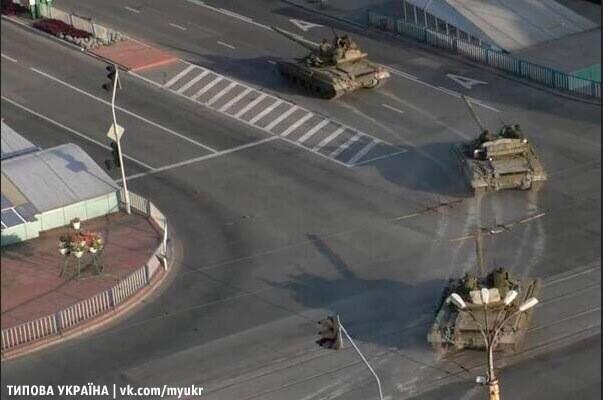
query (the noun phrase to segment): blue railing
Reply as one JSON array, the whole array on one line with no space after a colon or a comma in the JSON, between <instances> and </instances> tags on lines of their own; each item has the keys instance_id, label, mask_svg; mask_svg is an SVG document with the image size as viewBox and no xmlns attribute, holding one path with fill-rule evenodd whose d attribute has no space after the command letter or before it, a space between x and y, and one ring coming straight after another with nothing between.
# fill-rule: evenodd
<instances>
[{"instance_id":1,"label":"blue railing","mask_svg":"<svg viewBox=\"0 0 603 400\"><path fill-rule=\"evenodd\" d=\"M540 84L556 89L587 97L601 98L601 82L593 81L575 76L547 67L514 58L510 55L494 49L473 44L467 41L412 24L373 12L369 11L368 16L369 25L385 31L391 32L410 37L438 48L445 49L473 60Z\"/></svg>"}]
</instances>

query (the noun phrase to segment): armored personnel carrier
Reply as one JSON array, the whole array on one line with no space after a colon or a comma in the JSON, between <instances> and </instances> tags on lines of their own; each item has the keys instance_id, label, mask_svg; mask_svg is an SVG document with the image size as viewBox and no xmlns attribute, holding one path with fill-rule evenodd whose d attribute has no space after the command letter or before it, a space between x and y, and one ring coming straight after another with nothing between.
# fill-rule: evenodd
<instances>
[{"instance_id":1,"label":"armored personnel carrier","mask_svg":"<svg viewBox=\"0 0 603 400\"><path fill-rule=\"evenodd\" d=\"M437 351L443 354L468 349L485 350L485 343L477 321L485 327L484 307L481 301L480 288L489 288L489 300L487 305L488 329L492 329L495 323L500 322L506 318L511 317L510 321L504 325L498 337L498 344L495 350L510 352L518 351L528 328L533 309L520 313L516 313L520 304L532 297L537 297L541 286L540 280L536 279L514 280L506 270L499 268L481 279L474 275L466 274L462 279L450 280L443 294L442 300L434 322L428 334L427 339ZM466 304L466 308L460 311L450 300L450 296L453 292L459 294ZM505 306L503 300L509 290L514 290L519 293L510 305Z\"/></svg>"},{"instance_id":2,"label":"armored personnel carrier","mask_svg":"<svg viewBox=\"0 0 603 400\"><path fill-rule=\"evenodd\" d=\"M276 62L280 72L287 79L320 97L328 99L334 99L346 93L362 88L375 88L381 85L390 75L384 68L369 61L366 53L362 52L355 42L346 35L342 36L335 36L331 43L325 39L317 46L310 43L274 26L272 29L309 50L309 54L299 59L283 60Z\"/></svg>"},{"instance_id":3,"label":"armored personnel carrier","mask_svg":"<svg viewBox=\"0 0 603 400\"><path fill-rule=\"evenodd\" d=\"M546 173L533 147L524 136L519 125L504 125L498 134L492 134L485 128L467 99L463 96L464 100L481 131L480 136L475 140L457 145L453 148L459 158L462 170L470 182L471 186L476 194L482 193L486 191L496 191L506 189L518 189L527 190L532 188L537 182L541 182L547 179Z\"/></svg>"}]
</instances>

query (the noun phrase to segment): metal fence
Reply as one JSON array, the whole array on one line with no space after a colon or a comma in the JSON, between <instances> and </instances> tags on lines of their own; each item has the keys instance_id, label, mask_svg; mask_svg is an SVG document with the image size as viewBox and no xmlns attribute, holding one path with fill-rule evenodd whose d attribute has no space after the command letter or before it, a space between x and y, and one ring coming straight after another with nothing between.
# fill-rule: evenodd
<instances>
[{"instance_id":1,"label":"metal fence","mask_svg":"<svg viewBox=\"0 0 603 400\"><path fill-rule=\"evenodd\" d=\"M115 310L118 306L151 282L161 264L160 259L167 258L167 218L148 200L134 193L130 192L131 205L134 210L150 218L162 230L163 236L162 242L155 251L146 264L135 270L114 286L94 296L76 303L56 313L6 329L1 330L1 349L2 353L39 340L58 335L82 323L102 314ZM123 209L123 190L119 191L120 205Z\"/></svg>"},{"instance_id":2,"label":"metal fence","mask_svg":"<svg viewBox=\"0 0 603 400\"><path fill-rule=\"evenodd\" d=\"M601 82L589 80L533 63L517 59L503 52L490 48L472 43L444 33L435 31L400 20L394 20L393 18L369 11L368 16L369 25L385 31L391 32L410 37L438 48L445 49L473 60L507 72L525 79L556 89L587 97L601 98Z\"/></svg>"}]
</instances>

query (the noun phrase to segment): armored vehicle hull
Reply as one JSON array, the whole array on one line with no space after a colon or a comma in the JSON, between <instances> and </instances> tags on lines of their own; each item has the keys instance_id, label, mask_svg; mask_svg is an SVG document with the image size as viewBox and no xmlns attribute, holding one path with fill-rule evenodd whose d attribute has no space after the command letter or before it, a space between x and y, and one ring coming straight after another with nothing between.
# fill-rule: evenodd
<instances>
[{"instance_id":1,"label":"armored vehicle hull","mask_svg":"<svg viewBox=\"0 0 603 400\"><path fill-rule=\"evenodd\" d=\"M482 158L474 156L478 145L474 142L454 145L454 150L458 158L462 172L476 194L488 191L496 191L510 189L530 190L540 182L546 181L547 176L543 167L532 146L526 142L523 150L517 152ZM505 144L500 141L520 139L499 139L490 143L497 144Z\"/></svg>"},{"instance_id":2,"label":"armored vehicle hull","mask_svg":"<svg viewBox=\"0 0 603 400\"><path fill-rule=\"evenodd\" d=\"M310 51L304 58L277 61L279 71L287 79L317 96L327 99L334 99L344 94L362 88L375 88L381 85L390 75L384 68L371 62L354 41L346 35L342 36L335 36L331 43L324 39L319 46L315 44L274 26L272 29Z\"/></svg>"},{"instance_id":3,"label":"armored vehicle hull","mask_svg":"<svg viewBox=\"0 0 603 400\"><path fill-rule=\"evenodd\" d=\"M365 60L361 60L350 63L344 63L334 66L327 65L322 67L308 66L305 60L291 59L277 62L279 71L286 79L319 97L327 99L335 99L346 93L354 91L361 88L378 88L389 77L389 73L381 68Z\"/></svg>"},{"instance_id":4,"label":"armored vehicle hull","mask_svg":"<svg viewBox=\"0 0 603 400\"><path fill-rule=\"evenodd\" d=\"M427 336L427 340L440 354L453 353L466 349L485 350L486 346L482 335L476 322L469 314L467 310L471 311L477 321L483 324L484 318L484 309L482 304L473 303L466 290L464 297L467 301L467 309L460 310L447 300L452 293L462 293L467 278L452 281L443 293L442 301L434 322ZM519 350L529 326L533 309L520 313L516 313L519 304L523 303L529 298L538 296L542 283L537 279L531 280L513 281L511 285L504 285L497 287L497 278L492 276L502 270L498 270L488 276L483 286L492 286L501 300L511 287L520 293L510 306L504 307L502 300L488 303L488 328L492 329L495 323L515 314L500 332L495 350L506 352L515 352Z\"/></svg>"},{"instance_id":5,"label":"armored vehicle hull","mask_svg":"<svg viewBox=\"0 0 603 400\"><path fill-rule=\"evenodd\" d=\"M472 116L480 129L481 133L478 139L454 146L454 150L459 159L462 172L467 178L475 194L506 189L516 189L527 190L532 188L547 179L545 171L533 147L524 136L519 125L504 125L496 135L492 134L486 129L466 97L461 96Z\"/></svg>"}]
</instances>

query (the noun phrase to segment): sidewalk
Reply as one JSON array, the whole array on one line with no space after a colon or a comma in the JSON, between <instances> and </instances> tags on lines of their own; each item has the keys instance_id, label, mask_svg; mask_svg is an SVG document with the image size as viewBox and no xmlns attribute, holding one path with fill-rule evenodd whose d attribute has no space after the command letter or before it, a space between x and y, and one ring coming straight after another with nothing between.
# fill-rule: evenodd
<instances>
[{"instance_id":1,"label":"sidewalk","mask_svg":"<svg viewBox=\"0 0 603 400\"><path fill-rule=\"evenodd\" d=\"M59 311L77 302L91 297L96 294L113 286L128 275L146 263L153 254L161 241L161 233L154 228L146 217L136 214L127 215L123 211L105 216L82 222L82 230L100 232L105 242L103 254L104 274L96 275L91 265L82 271L79 279L74 278L72 265L63 278L59 276L63 267L64 257L58 252L59 236L74 232L70 227L63 227L44 232L38 238L1 248L2 262L0 266L1 280L1 328L6 329ZM81 260L90 261L85 254Z\"/></svg>"}]
</instances>

